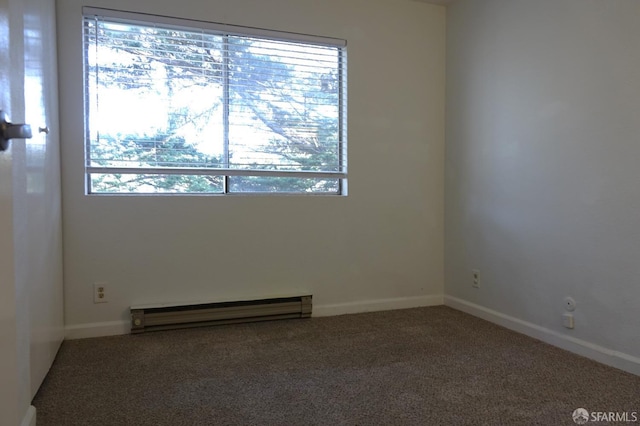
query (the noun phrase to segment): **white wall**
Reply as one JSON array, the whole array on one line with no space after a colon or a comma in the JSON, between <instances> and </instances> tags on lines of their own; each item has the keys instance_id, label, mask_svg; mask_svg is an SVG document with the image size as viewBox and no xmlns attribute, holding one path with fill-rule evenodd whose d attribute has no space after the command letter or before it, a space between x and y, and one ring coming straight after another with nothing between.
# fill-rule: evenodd
<instances>
[{"instance_id":1,"label":"white wall","mask_svg":"<svg viewBox=\"0 0 640 426\"><path fill-rule=\"evenodd\" d=\"M443 290L444 84L445 8L411 1L372 0L229 0L201 1L59 0L58 4L62 135L66 323L72 336L100 334L96 323L107 322L105 333L117 332L119 321L126 321L130 304L230 299L302 292L314 294L314 313L326 314L441 303ZM152 197L84 196L83 191L83 124L81 22L81 8L83 4L341 38L348 40L348 122L349 197L262 196ZM93 282L107 280L110 303L93 305Z\"/></svg>"},{"instance_id":2,"label":"white wall","mask_svg":"<svg viewBox=\"0 0 640 426\"><path fill-rule=\"evenodd\" d=\"M449 7L447 25L446 228L445 268L447 303L493 319L555 343L633 371L640 372L640 314L640 276L637 269L640 256L640 70L640 3L636 0L485 0L481 1L459 0ZM575 330L562 328L563 297L572 296L577 302ZM481 288L471 288L471 269L481 270Z\"/></svg>"}]
</instances>

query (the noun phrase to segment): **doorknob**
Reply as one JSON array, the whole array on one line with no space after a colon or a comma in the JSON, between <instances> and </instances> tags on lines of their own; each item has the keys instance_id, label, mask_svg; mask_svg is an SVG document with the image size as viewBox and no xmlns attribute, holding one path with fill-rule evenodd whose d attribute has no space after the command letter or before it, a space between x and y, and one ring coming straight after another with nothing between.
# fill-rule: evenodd
<instances>
[{"instance_id":1,"label":"doorknob","mask_svg":"<svg viewBox=\"0 0 640 426\"><path fill-rule=\"evenodd\" d=\"M12 124L8 116L4 111L0 110L0 151L5 151L8 147L10 139L27 139L32 137L31 126L26 124Z\"/></svg>"}]
</instances>

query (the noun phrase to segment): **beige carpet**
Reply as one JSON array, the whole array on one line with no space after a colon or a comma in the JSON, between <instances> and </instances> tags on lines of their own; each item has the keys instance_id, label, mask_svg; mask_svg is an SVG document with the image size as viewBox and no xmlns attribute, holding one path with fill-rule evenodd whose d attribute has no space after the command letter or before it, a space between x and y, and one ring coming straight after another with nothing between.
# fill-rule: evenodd
<instances>
[{"instance_id":1,"label":"beige carpet","mask_svg":"<svg viewBox=\"0 0 640 426\"><path fill-rule=\"evenodd\" d=\"M640 377L598 364L444 306L354 315L191 329L65 342L50 373L34 401L39 426L92 425L406 425L573 425L572 412L581 406L590 411L640 411Z\"/></svg>"}]
</instances>

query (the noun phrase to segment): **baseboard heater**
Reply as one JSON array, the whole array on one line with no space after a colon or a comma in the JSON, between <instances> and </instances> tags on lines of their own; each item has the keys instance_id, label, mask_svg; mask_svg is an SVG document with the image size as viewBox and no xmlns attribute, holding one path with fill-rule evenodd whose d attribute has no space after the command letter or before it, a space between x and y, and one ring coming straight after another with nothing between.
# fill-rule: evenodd
<instances>
[{"instance_id":1,"label":"baseboard heater","mask_svg":"<svg viewBox=\"0 0 640 426\"><path fill-rule=\"evenodd\" d=\"M137 307L131 307L131 332L134 334L151 331L214 325L298 318L307 318L311 316L312 304L312 295L305 296L286 297L266 299L182 305L168 305Z\"/></svg>"}]
</instances>

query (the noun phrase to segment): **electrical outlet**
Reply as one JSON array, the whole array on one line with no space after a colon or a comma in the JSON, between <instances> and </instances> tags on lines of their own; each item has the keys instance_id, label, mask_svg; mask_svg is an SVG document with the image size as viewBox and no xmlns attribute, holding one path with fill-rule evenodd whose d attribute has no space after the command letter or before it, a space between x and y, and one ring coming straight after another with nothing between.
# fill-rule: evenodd
<instances>
[{"instance_id":1,"label":"electrical outlet","mask_svg":"<svg viewBox=\"0 0 640 426\"><path fill-rule=\"evenodd\" d=\"M476 269L474 269L473 271L472 269L472 274L473 278L472 287L477 288L481 287L480 286L480 271Z\"/></svg>"},{"instance_id":2,"label":"electrical outlet","mask_svg":"<svg viewBox=\"0 0 640 426\"><path fill-rule=\"evenodd\" d=\"M572 313L566 313L564 314L563 315L563 323L564 327L570 329L574 329L575 326L574 317Z\"/></svg>"},{"instance_id":3,"label":"electrical outlet","mask_svg":"<svg viewBox=\"0 0 640 426\"><path fill-rule=\"evenodd\" d=\"M107 303L108 301L107 283L105 282L97 282L95 283L94 284L94 303Z\"/></svg>"}]
</instances>

